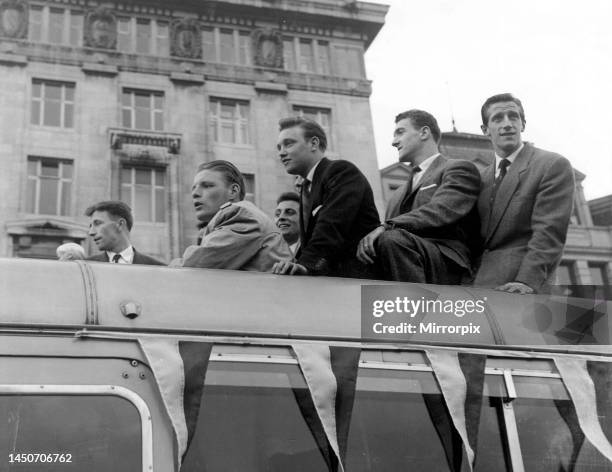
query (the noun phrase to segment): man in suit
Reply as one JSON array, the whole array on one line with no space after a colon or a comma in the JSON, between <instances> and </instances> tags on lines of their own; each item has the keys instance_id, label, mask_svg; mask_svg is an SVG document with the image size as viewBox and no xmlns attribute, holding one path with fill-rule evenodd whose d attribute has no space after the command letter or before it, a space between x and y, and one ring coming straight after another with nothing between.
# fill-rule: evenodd
<instances>
[{"instance_id":1,"label":"man in suit","mask_svg":"<svg viewBox=\"0 0 612 472\"><path fill-rule=\"evenodd\" d=\"M388 205L384 223L377 227L360 241L357 256L364 263L377 264L384 279L397 281L442 284L457 284L470 272L472 252L470 240L477 237L478 216L475 207L480 186L480 178L477 168L469 161L446 158L439 153L440 130L436 120L430 113L420 110L410 110L397 115L392 145L397 148L400 162L410 163L410 178L393 195Z\"/></svg>"},{"instance_id":2,"label":"man in suit","mask_svg":"<svg viewBox=\"0 0 612 472\"><path fill-rule=\"evenodd\" d=\"M300 201L299 195L294 192L283 192L277 200L277 206L274 215L274 222L279 229L291 252L292 256L296 255L300 245L299 205Z\"/></svg>"},{"instance_id":3,"label":"man in suit","mask_svg":"<svg viewBox=\"0 0 612 472\"><path fill-rule=\"evenodd\" d=\"M504 291L523 294L549 292L550 281L561 258L573 205L574 185L574 175L572 167L568 160L557 154L539 149L522 141L521 134L525 128L525 113L521 102L511 94L506 93L490 97L483 105L481 111L483 133L490 137L495 153L495 161L483 171L482 188L478 203L481 220L481 233L484 246L474 285L494 288Z\"/></svg>"},{"instance_id":4,"label":"man in suit","mask_svg":"<svg viewBox=\"0 0 612 472\"><path fill-rule=\"evenodd\" d=\"M130 241L130 234L133 224L133 216L129 206L122 201L103 201L90 206L85 213L90 218L89 235L102 252L93 256L88 257L87 260L125 264L135 264L164 265L161 261L136 251Z\"/></svg>"},{"instance_id":5,"label":"man in suit","mask_svg":"<svg viewBox=\"0 0 612 472\"><path fill-rule=\"evenodd\" d=\"M246 186L242 175L236 167L228 161L218 160L201 164L197 169L192 189L192 197L197 218L202 228L198 244L187 247L182 258L172 261L171 267L192 267L260 271L265 272L270 271L275 263L290 256L289 249L280 232L269 217L252 203L244 200Z\"/></svg>"},{"instance_id":6,"label":"man in suit","mask_svg":"<svg viewBox=\"0 0 612 472\"><path fill-rule=\"evenodd\" d=\"M355 252L359 240L379 224L379 217L374 203L373 192L366 178L353 163L343 160L330 160L324 157L327 145L327 138L321 126L311 120L296 117L281 119L277 148L280 159L288 174L302 176L300 213L301 223L301 246L295 261L287 260L275 265L274 272L278 274L321 275L352 277L371 277L368 267L356 261Z\"/></svg>"}]
</instances>

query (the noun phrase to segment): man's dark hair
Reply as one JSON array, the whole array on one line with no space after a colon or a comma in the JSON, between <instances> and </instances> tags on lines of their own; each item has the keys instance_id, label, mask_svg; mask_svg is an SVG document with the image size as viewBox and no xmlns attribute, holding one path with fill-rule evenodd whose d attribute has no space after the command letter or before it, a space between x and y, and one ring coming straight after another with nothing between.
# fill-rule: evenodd
<instances>
[{"instance_id":1,"label":"man's dark hair","mask_svg":"<svg viewBox=\"0 0 612 472\"><path fill-rule=\"evenodd\" d=\"M278 198L276 203L278 204L284 201L294 201L298 203L300 202L300 198L298 194L295 192L283 192Z\"/></svg>"},{"instance_id":2,"label":"man's dark hair","mask_svg":"<svg viewBox=\"0 0 612 472\"><path fill-rule=\"evenodd\" d=\"M94 212L99 211L106 211L114 219L123 218L126 222L128 231L131 231L133 224L133 218L131 208L125 203L121 201L102 201L88 207L85 212L85 216L91 217Z\"/></svg>"},{"instance_id":3,"label":"man's dark hair","mask_svg":"<svg viewBox=\"0 0 612 472\"><path fill-rule=\"evenodd\" d=\"M244 178L242 174L235 165L228 161L222 160L213 160L215 161L206 162L199 165L196 172L198 173L204 170L209 170L218 172L222 174L225 180L228 185L236 184L240 187L239 196L240 201L244 200L246 190Z\"/></svg>"},{"instance_id":4,"label":"man's dark hair","mask_svg":"<svg viewBox=\"0 0 612 472\"><path fill-rule=\"evenodd\" d=\"M512 102L516 104L519 108L519 113L522 120L523 125L526 123L525 114L523 106L520 100L514 96L510 93L502 93L489 97L484 103L481 108L481 116L483 125L487 126L488 120L488 108L492 105L496 103L503 102Z\"/></svg>"},{"instance_id":5,"label":"man's dark hair","mask_svg":"<svg viewBox=\"0 0 612 472\"><path fill-rule=\"evenodd\" d=\"M428 127L436 144L440 141L441 134L439 126L435 117L426 111L416 109L412 109L396 115L395 124L404 119L409 119L415 129L419 129L423 127Z\"/></svg>"},{"instance_id":6,"label":"man's dark hair","mask_svg":"<svg viewBox=\"0 0 612 472\"><path fill-rule=\"evenodd\" d=\"M319 148L323 153L327 147L327 138L325 132L319 124L313 120L308 119L296 116L297 117L290 117L279 120L279 130L281 131L289 128L300 127L303 131L304 139L309 140L314 137L317 137L319 142Z\"/></svg>"}]
</instances>

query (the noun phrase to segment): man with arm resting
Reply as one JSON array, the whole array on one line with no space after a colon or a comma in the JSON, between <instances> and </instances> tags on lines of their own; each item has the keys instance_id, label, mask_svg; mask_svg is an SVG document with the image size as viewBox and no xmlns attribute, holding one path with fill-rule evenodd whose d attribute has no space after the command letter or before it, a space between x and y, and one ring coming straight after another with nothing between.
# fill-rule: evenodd
<instances>
[{"instance_id":1,"label":"man with arm resting","mask_svg":"<svg viewBox=\"0 0 612 472\"><path fill-rule=\"evenodd\" d=\"M561 258L573 205L574 191L574 175L572 167L568 160L557 154L539 149L527 143L523 143L521 135L525 128L525 113L521 102L511 94L507 93L493 96L486 100L481 109L483 133L490 137L495 153L495 162L484 170L482 177L482 190L478 200L483 248L474 285L515 293L547 293L550 289L550 281Z\"/></svg>"}]
</instances>

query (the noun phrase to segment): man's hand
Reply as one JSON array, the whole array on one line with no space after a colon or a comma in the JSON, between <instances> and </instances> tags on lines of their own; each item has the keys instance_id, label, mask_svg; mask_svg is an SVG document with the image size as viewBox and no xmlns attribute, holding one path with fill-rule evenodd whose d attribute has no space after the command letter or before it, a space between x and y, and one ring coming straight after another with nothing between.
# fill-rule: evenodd
<instances>
[{"instance_id":1,"label":"man's hand","mask_svg":"<svg viewBox=\"0 0 612 472\"><path fill-rule=\"evenodd\" d=\"M502 291L510 293L516 293L524 295L525 294L531 294L535 293L534 289L523 283L519 282L510 282L503 285L496 287L495 290Z\"/></svg>"},{"instance_id":2,"label":"man's hand","mask_svg":"<svg viewBox=\"0 0 612 472\"><path fill-rule=\"evenodd\" d=\"M370 264L374 263L374 258L376 254L374 247L374 244L377 239L385 230L384 226L379 226L369 233L359 242L356 256L359 261L365 264Z\"/></svg>"},{"instance_id":3,"label":"man's hand","mask_svg":"<svg viewBox=\"0 0 612 472\"><path fill-rule=\"evenodd\" d=\"M294 262L290 260L283 260L283 261L275 263L272 269L272 273L282 275L308 275L308 270L304 266Z\"/></svg>"}]
</instances>

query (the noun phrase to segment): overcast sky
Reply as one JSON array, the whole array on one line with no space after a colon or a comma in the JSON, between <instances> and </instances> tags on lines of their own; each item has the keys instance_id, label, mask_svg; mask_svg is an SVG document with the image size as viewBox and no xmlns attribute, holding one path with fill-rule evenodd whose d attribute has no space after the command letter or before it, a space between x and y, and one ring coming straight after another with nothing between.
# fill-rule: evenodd
<instances>
[{"instance_id":1,"label":"overcast sky","mask_svg":"<svg viewBox=\"0 0 612 472\"><path fill-rule=\"evenodd\" d=\"M368 0L391 5L385 24L366 54L366 66L369 79L374 80L371 102L379 164L381 168L397 161L397 153L390 145L395 114L410 108L423 108L436 116L443 132L452 130L451 109L458 131L480 133L480 106L489 95L510 91L521 99L525 109L527 124L523 137L537 146L563 154L586 178L583 183L587 200L612 193L612 26L612 0L516 0L509 2L482 0Z\"/></svg>"}]
</instances>

